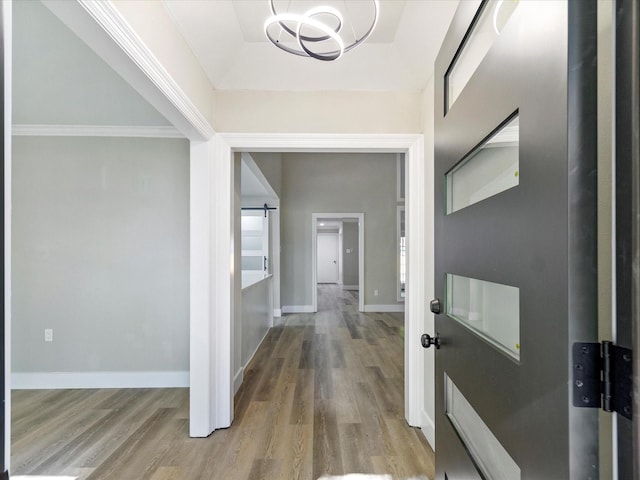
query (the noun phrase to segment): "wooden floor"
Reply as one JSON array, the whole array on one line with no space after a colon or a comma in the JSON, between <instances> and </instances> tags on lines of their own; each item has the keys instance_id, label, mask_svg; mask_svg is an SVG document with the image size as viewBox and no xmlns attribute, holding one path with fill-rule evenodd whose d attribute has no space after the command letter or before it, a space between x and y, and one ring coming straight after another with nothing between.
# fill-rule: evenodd
<instances>
[{"instance_id":1,"label":"wooden floor","mask_svg":"<svg viewBox=\"0 0 640 480\"><path fill-rule=\"evenodd\" d=\"M245 373L245 380L236 397L235 419L231 428L215 432L207 439L188 438L188 389L170 389L13 391L12 475L64 475L93 480L284 479L316 479L325 474L368 473L389 474L398 479L417 476L433 478L433 453L419 430L408 427L403 417L403 314L362 314L357 312L357 295L332 286L321 286L318 297L319 313L287 315L282 326L271 330Z\"/></svg>"}]
</instances>

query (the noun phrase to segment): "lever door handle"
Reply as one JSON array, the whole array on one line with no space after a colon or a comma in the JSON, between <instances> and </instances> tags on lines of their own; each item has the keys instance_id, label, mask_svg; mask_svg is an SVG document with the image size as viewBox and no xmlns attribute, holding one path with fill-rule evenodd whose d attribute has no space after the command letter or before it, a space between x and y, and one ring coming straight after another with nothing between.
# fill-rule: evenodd
<instances>
[{"instance_id":1,"label":"lever door handle","mask_svg":"<svg viewBox=\"0 0 640 480\"><path fill-rule=\"evenodd\" d=\"M428 334L423 334L421 337L421 343L424 348L428 348L434 345L436 349L439 349L441 344L440 341L439 335L437 334L433 337Z\"/></svg>"}]
</instances>

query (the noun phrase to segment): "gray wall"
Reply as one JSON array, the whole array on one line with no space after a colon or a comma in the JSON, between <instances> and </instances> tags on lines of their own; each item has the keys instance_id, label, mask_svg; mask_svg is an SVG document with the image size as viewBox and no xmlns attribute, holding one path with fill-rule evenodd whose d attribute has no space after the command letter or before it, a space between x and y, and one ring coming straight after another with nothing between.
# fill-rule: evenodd
<instances>
[{"instance_id":1,"label":"gray wall","mask_svg":"<svg viewBox=\"0 0 640 480\"><path fill-rule=\"evenodd\" d=\"M39 1L12 1L13 17L13 45L12 71L13 123L20 124L83 125L169 125L168 121L163 117L122 78Z\"/></svg>"},{"instance_id":2,"label":"gray wall","mask_svg":"<svg viewBox=\"0 0 640 480\"><path fill-rule=\"evenodd\" d=\"M15 372L161 371L187 371L189 367L189 149L187 141L172 139L13 137L13 298L12 365ZM48 344L43 341L45 328L54 329L54 341Z\"/></svg>"},{"instance_id":3,"label":"gray wall","mask_svg":"<svg viewBox=\"0 0 640 480\"><path fill-rule=\"evenodd\" d=\"M240 369L246 367L264 338L271 326L273 317L272 300L272 292L273 276L243 288L241 294L242 302L241 325L240 332L241 338L240 345L241 355L238 361L234 366L233 374L237 377ZM239 387L239 383L237 383L235 388Z\"/></svg>"},{"instance_id":4,"label":"gray wall","mask_svg":"<svg viewBox=\"0 0 640 480\"><path fill-rule=\"evenodd\" d=\"M282 153L260 153L252 152L251 156L277 195L281 198L282 186Z\"/></svg>"},{"instance_id":5,"label":"gray wall","mask_svg":"<svg viewBox=\"0 0 640 480\"><path fill-rule=\"evenodd\" d=\"M358 258L359 254L358 235L358 224L355 222L343 222L343 244L342 248L343 268L343 284L347 286L357 286L359 282L359 271ZM351 253L347 253L347 249L351 249Z\"/></svg>"},{"instance_id":6,"label":"gray wall","mask_svg":"<svg viewBox=\"0 0 640 480\"><path fill-rule=\"evenodd\" d=\"M312 305L311 289L312 263L311 253L312 243L311 219L313 213L332 213L337 212L354 213L363 212L365 216L365 304L371 305L376 304L384 305L397 304L396 287L396 154L337 154L287 153L283 156L282 170L281 224L282 305ZM373 291L379 289L379 296L375 298Z\"/></svg>"}]
</instances>

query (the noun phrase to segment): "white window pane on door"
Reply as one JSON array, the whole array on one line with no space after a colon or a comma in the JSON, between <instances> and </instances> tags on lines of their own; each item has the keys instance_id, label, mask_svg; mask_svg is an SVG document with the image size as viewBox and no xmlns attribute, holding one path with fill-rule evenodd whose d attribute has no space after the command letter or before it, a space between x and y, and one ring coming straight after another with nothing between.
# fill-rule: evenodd
<instances>
[{"instance_id":1,"label":"white window pane on door","mask_svg":"<svg viewBox=\"0 0 640 480\"><path fill-rule=\"evenodd\" d=\"M256 236L242 235L242 250L258 251L262 252L263 248L263 240L262 236Z\"/></svg>"},{"instance_id":2,"label":"white window pane on door","mask_svg":"<svg viewBox=\"0 0 640 480\"><path fill-rule=\"evenodd\" d=\"M519 118L516 116L500 127L485 141L467 156L446 174L447 214L454 212L514 187L519 184Z\"/></svg>"},{"instance_id":3,"label":"white window pane on door","mask_svg":"<svg viewBox=\"0 0 640 480\"><path fill-rule=\"evenodd\" d=\"M264 269L263 260L264 262L264 256L241 256L241 267L242 271L263 271Z\"/></svg>"},{"instance_id":4,"label":"white window pane on door","mask_svg":"<svg viewBox=\"0 0 640 480\"><path fill-rule=\"evenodd\" d=\"M462 46L445 75L446 101L446 111L450 109L469 81L514 12L519 4L519 0L489 0L483 6L478 18L472 26L468 35L466 35Z\"/></svg>"},{"instance_id":5,"label":"white window pane on door","mask_svg":"<svg viewBox=\"0 0 640 480\"><path fill-rule=\"evenodd\" d=\"M473 331L498 349L516 360L520 359L520 333L519 288L470 278L456 275L447 274L447 315Z\"/></svg>"},{"instance_id":6,"label":"white window pane on door","mask_svg":"<svg viewBox=\"0 0 640 480\"><path fill-rule=\"evenodd\" d=\"M242 215L241 220L241 230L245 232L251 232L249 231L259 232L263 231L264 220L263 219L262 214L258 215L252 215L246 214L248 215Z\"/></svg>"},{"instance_id":7,"label":"white window pane on door","mask_svg":"<svg viewBox=\"0 0 640 480\"><path fill-rule=\"evenodd\" d=\"M521 476L520 468L450 378L445 373L445 395L446 413L456 431L459 435L467 450L486 479L491 480L520 480Z\"/></svg>"}]
</instances>

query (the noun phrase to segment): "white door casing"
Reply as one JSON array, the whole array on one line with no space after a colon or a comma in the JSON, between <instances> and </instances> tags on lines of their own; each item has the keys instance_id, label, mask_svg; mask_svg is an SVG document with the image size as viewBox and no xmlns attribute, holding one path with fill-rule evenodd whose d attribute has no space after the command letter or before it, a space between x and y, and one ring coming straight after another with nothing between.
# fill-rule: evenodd
<instances>
[{"instance_id":1,"label":"white door casing","mask_svg":"<svg viewBox=\"0 0 640 480\"><path fill-rule=\"evenodd\" d=\"M433 385L433 371L425 371L422 359L433 353L423 351L419 341L422 332L429 329L429 318L425 319L425 300L433 295L433 252L431 248L433 234L431 205L428 209L424 199L432 196L432 189L425 189L425 180L432 167L432 155L426 157L429 164L425 166L424 136L420 134L216 134L215 158L211 165L210 202L218 217L214 224L218 227L212 233L211 263L222 267L229 264L229 256L233 249L232 232L225 226L230 225L231 208L232 170L229 166L235 152L247 151L264 152L336 152L351 153L374 152L402 152L406 154L407 170L406 214L407 218L407 258L408 266L405 317L405 418L410 425L423 427L423 432L431 445L435 446L432 413L423 410L424 386ZM231 279L227 268L215 268L212 272L212 283L216 285L215 294L216 301L212 303L211 320L213 330L220 332L209 346L215 364L214 371L220 374L220 379L229 379L217 384L214 399L219 420L212 429L228 427L232 419L231 348L230 313L234 292L230 291ZM201 375L199 381L211 384L213 377Z\"/></svg>"}]
</instances>

